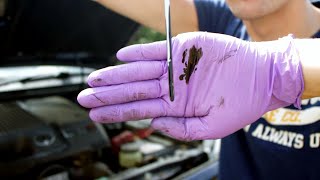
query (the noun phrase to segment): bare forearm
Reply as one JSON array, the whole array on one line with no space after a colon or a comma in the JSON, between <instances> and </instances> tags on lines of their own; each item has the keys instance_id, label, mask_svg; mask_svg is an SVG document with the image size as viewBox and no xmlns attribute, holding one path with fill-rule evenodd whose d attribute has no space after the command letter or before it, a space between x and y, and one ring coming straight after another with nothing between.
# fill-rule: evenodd
<instances>
[{"instance_id":1,"label":"bare forearm","mask_svg":"<svg viewBox=\"0 0 320 180\"><path fill-rule=\"evenodd\" d=\"M97 0L95 1L110 9L137 22L149 27L157 31L164 33L165 31L164 2L163 0ZM172 31L174 35L185 32L196 31L198 30L198 25L196 12L194 4L192 0L171 0Z\"/></svg>"},{"instance_id":2,"label":"bare forearm","mask_svg":"<svg viewBox=\"0 0 320 180\"><path fill-rule=\"evenodd\" d=\"M303 94L303 98L305 99L315 97L320 97L320 39L296 39L295 42L302 63L305 85L305 89Z\"/></svg>"}]
</instances>

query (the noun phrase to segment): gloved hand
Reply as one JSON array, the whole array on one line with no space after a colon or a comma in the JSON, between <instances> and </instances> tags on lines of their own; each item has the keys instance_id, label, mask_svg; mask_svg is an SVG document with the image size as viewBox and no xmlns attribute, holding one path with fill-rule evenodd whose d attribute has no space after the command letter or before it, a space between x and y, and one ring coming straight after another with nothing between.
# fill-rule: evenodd
<instances>
[{"instance_id":1,"label":"gloved hand","mask_svg":"<svg viewBox=\"0 0 320 180\"><path fill-rule=\"evenodd\" d=\"M141 45L134 45L122 49L116 54L119 59L131 63L113 67L109 67L93 72L88 78L88 84L92 87L81 92L78 97L78 101L83 107L91 108L90 117L95 121L107 123L153 118L152 127L177 139L184 140L214 139L224 137L255 121L267 111L292 104L299 108L304 85L301 65L293 44L293 39L289 37L269 42L248 42L227 35L199 32L180 34L172 40L173 46L173 60L175 99L172 103L169 98L168 77L166 62L166 45L164 41Z\"/></svg>"}]
</instances>

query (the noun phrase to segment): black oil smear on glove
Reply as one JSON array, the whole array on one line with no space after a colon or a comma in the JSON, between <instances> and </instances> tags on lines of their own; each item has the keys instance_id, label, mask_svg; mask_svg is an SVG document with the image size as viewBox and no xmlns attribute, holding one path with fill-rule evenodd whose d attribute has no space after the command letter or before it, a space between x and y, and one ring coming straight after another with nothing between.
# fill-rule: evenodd
<instances>
[{"instance_id":1,"label":"black oil smear on glove","mask_svg":"<svg viewBox=\"0 0 320 180\"><path fill-rule=\"evenodd\" d=\"M186 64L185 65L185 68L183 68L183 74L180 75L179 78L181 80L185 79L186 83L187 84L188 84L191 76L197 69L196 67L202 56L203 55L202 48L197 49L194 45L190 50L189 48L189 55L188 62L185 62L185 58L187 53L187 49L183 52L182 63Z\"/></svg>"},{"instance_id":2,"label":"black oil smear on glove","mask_svg":"<svg viewBox=\"0 0 320 180\"><path fill-rule=\"evenodd\" d=\"M185 63L185 58L188 50L186 49L183 53L182 63Z\"/></svg>"}]
</instances>

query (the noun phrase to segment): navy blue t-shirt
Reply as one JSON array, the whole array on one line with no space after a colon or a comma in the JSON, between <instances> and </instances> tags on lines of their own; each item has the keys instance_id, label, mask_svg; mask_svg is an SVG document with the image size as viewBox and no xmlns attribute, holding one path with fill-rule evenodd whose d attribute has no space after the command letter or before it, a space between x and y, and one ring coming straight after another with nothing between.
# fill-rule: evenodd
<instances>
[{"instance_id":1,"label":"navy blue t-shirt","mask_svg":"<svg viewBox=\"0 0 320 180\"><path fill-rule=\"evenodd\" d=\"M256 122L223 139L221 145L220 161L219 180L237 180L241 179L248 180L264 179L269 180L295 180L314 179L320 180L320 97L302 101L302 110L298 110L292 106L275 110L267 113ZM199 23L200 30L204 31L227 34L243 39L248 40L249 38L246 29L241 20L237 19L231 12L227 6L224 0L195 0ZM320 31L313 36L320 39Z\"/></svg>"}]
</instances>

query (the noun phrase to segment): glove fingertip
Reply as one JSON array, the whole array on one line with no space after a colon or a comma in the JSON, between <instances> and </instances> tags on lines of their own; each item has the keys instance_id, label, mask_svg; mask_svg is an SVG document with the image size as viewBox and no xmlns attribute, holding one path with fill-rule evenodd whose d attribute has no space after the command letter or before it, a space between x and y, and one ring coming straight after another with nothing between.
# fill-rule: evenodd
<instances>
[{"instance_id":1,"label":"glove fingertip","mask_svg":"<svg viewBox=\"0 0 320 180\"><path fill-rule=\"evenodd\" d=\"M82 106L86 108L91 108L90 105L91 104L87 102L90 102L87 97L88 95L89 89L84 89L86 90L82 90L78 95L77 98L77 102Z\"/></svg>"},{"instance_id":2,"label":"glove fingertip","mask_svg":"<svg viewBox=\"0 0 320 180\"><path fill-rule=\"evenodd\" d=\"M128 46L120 49L116 54L117 59L121 60L122 61L135 61L136 55L137 52L140 45L130 45L132 46Z\"/></svg>"},{"instance_id":3,"label":"glove fingertip","mask_svg":"<svg viewBox=\"0 0 320 180\"><path fill-rule=\"evenodd\" d=\"M122 60L126 59L125 58L126 52L126 48L123 48L119 50L116 54L117 59Z\"/></svg>"}]
</instances>

